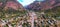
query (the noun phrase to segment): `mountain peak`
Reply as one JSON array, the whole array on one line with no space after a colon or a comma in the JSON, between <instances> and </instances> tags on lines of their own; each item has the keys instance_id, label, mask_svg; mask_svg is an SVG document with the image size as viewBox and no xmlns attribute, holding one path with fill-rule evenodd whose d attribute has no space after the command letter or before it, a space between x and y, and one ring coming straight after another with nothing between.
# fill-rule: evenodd
<instances>
[{"instance_id":1,"label":"mountain peak","mask_svg":"<svg viewBox=\"0 0 60 27\"><path fill-rule=\"evenodd\" d=\"M9 8L11 8L15 10L21 9L19 10L24 10L24 7L16 0L5 0L5 2L0 2L0 5L3 5L1 6L0 7L1 7L6 10Z\"/></svg>"},{"instance_id":2,"label":"mountain peak","mask_svg":"<svg viewBox=\"0 0 60 27\"><path fill-rule=\"evenodd\" d=\"M34 10L43 10L52 9L53 7L60 6L60 0L45 0L41 2L36 2L36 1L27 6L26 8Z\"/></svg>"}]
</instances>

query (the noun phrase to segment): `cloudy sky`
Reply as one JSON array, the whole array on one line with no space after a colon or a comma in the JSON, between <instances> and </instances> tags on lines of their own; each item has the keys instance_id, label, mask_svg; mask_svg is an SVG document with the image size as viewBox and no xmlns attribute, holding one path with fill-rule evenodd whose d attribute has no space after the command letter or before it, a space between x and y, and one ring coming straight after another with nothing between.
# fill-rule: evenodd
<instances>
[{"instance_id":1,"label":"cloudy sky","mask_svg":"<svg viewBox=\"0 0 60 27\"><path fill-rule=\"evenodd\" d=\"M36 0L16 0L19 2L24 6L28 5ZM44 1L42 0L37 0L40 1Z\"/></svg>"}]
</instances>

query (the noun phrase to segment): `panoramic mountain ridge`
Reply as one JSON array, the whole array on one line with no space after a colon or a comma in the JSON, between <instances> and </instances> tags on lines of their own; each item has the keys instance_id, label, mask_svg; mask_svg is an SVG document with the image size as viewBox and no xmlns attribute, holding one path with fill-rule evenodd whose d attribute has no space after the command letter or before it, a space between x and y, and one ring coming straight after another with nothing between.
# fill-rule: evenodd
<instances>
[{"instance_id":1,"label":"panoramic mountain ridge","mask_svg":"<svg viewBox=\"0 0 60 27\"><path fill-rule=\"evenodd\" d=\"M43 10L52 9L53 7L60 6L60 0L45 0L41 2L37 1L35 1L26 7L27 9L36 10Z\"/></svg>"}]
</instances>

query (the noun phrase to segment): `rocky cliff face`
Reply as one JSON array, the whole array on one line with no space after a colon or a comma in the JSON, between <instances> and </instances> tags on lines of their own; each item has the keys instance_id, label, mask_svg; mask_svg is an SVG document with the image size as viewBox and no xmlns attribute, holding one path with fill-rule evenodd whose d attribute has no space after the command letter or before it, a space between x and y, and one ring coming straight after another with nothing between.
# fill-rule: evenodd
<instances>
[{"instance_id":1,"label":"rocky cliff face","mask_svg":"<svg viewBox=\"0 0 60 27\"><path fill-rule=\"evenodd\" d=\"M60 6L60 0L44 0L46 1L38 2L36 1L32 3L26 7L27 9L38 10L43 10L52 9L53 7Z\"/></svg>"},{"instance_id":2,"label":"rocky cliff face","mask_svg":"<svg viewBox=\"0 0 60 27\"><path fill-rule=\"evenodd\" d=\"M12 8L14 10L24 10L24 7L18 2L16 1L18 0L3 0L5 1L1 0L0 1L0 8L7 10L7 9Z\"/></svg>"}]
</instances>

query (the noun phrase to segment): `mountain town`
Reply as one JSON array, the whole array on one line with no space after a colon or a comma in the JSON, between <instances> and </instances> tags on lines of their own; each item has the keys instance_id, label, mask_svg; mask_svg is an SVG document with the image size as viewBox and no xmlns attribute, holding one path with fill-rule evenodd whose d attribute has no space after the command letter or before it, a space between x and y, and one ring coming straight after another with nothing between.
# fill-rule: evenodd
<instances>
[{"instance_id":1,"label":"mountain town","mask_svg":"<svg viewBox=\"0 0 60 27\"><path fill-rule=\"evenodd\" d=\"M25 6L24 6L16 0L0 0L0 27L60 27L60 0L46 0L41 2L37 0L30 4L31 5Z\"/></svg>"}]
</instances>

